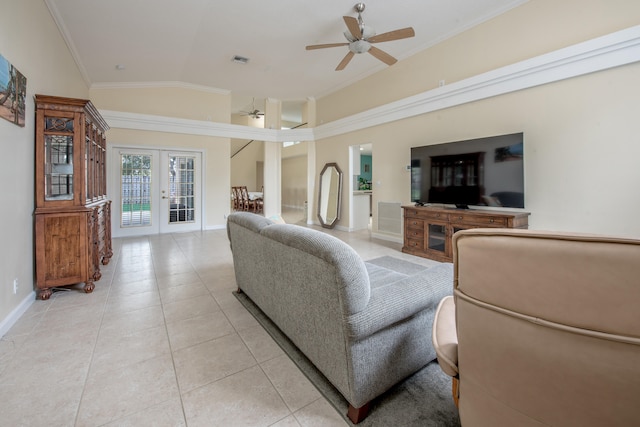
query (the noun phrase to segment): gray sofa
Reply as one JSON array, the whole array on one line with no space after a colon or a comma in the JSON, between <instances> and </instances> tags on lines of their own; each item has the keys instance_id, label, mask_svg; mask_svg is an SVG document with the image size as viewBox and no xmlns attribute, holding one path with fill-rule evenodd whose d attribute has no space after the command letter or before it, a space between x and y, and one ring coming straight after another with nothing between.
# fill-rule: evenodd
<instances>
[{"instance_id":1,"label":"gray sofa","mask_svg":"<svg viewBox=\"0 0 640 427\"><path fill-rule=\"evenodd\" d=\"M246 294L312 362L349 402L348 416L355 424L367 415L370 401L435 359L436 355L430 339L434 315L439 300L452 293L452 264L440 264L413 275L404 274L364 262L352 248L337 238L316 230L289 224L277 224L259 215L239 211L228 216L227 229L232 251L238 290Z\"/></svg>"}]
</instances>

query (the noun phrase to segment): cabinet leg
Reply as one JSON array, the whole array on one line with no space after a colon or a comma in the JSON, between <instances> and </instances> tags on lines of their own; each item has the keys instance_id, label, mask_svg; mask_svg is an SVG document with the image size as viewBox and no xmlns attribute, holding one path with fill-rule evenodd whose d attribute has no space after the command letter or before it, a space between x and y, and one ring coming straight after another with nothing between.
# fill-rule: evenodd
<instances>
[{"instance_id":1,"label":"cabinet leg","mask_svg":"<svg viewBox=\"0 0 640 427\"><path fill-rule=\"evenodd\" d=\"M95 286L93 282L86 282L84 286L84 289L85 293L90 293L94 290Z\"/></svg>"},{"instance_id":2,"label":"cabinet leg","mask_svg":"<svg viewBox=\"0 0 640 427\"><path fill-rule=\"evenodd\" d=\"M50 297L52 293L52 292L50 288L45 288L47 289L42 289L38 291L38 298L42 300L48 300Z\"/></svg>"}]
</instances>

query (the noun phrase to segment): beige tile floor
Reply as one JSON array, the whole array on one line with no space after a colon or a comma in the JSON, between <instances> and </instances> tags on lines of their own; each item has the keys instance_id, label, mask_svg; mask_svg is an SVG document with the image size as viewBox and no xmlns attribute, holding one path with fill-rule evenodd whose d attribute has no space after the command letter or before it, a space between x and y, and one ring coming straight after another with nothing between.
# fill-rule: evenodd
<instances>
[{"instance_id":1,"label":"beige tile floor","mask_svg":"<svg viewBox=\"0 0 640 427\"><path fill-rule=\"evenodd\" d=\"M231 293L235 288L233 266L226 230L114 239L114 256L92 294L84 294L80 287L54 293L49 301L36 301L0 341L0 426L343 426L347 425ZM431 262L400 253L400 244L373 239L368 231L349 233L331 230L333 234L350 244L365 260L386 255L427 263ZM291 212L286 222L296 222L298 213Z\"/></svg>"}]
</instances>

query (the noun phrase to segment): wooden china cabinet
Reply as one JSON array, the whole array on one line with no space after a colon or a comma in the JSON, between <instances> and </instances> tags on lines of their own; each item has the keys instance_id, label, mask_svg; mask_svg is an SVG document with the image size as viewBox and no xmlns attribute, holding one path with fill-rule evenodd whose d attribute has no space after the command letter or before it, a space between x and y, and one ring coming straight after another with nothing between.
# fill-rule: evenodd
<instances>
[{"instance_id":1,"label":"wooden china cabinet","mask_svg":"<svg viewBox=\"0 0 640 427\"><path fill-rule=\"evenodd\" d=\"M111 202L106 198L106 143L105 132L110 128L90 101L86 100L40 95L36 95L35 178L35 248L36 282L38 297L44 300L49 298L54 287L84 283L84 292L91 293L101 276L100 265L109 263L112 253L110 221Z\"/></svg>"}]
</instances>

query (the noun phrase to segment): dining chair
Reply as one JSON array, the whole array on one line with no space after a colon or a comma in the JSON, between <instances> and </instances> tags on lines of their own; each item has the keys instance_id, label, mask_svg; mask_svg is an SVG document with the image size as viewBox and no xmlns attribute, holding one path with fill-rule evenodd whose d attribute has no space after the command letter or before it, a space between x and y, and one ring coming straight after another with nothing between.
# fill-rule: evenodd
<instances>
[{"instance_id":1,"label":"dining chair","mask_svg":"<svg viewBox=\"0 0 640 427\"><path fill-rule=\"evenodd\" d=\"M249 197L248 191L246 186L241 186L240 189L241 193L241 197L243 201L243 210L247 211L252 210L250 211L256 212L256 205L255 200L251 200Z\"/></svg>"}]
</instances>

